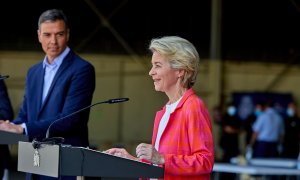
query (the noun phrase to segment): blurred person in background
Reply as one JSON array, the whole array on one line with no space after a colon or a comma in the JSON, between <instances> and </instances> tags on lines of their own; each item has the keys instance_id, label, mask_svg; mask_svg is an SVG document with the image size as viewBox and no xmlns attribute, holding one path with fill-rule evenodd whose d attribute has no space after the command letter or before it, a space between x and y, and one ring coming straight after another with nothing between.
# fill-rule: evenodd
<instances>
[{"instance_id":1,"label":"blurred person in background","mask_svg":"<svg viewBox=\"0 0 300 180\"><path fill-rule=\"evenodd\" d=\"M255 104L255 106L252 113L250 114L249 115L246 119L242 121L242 127L244 132L245 130L246 135L245 136L245 141L247 147L250 143L252 135L253 132L252 127L257 118L261 113L262 112L261 107L261 105L259 104Z\"/></svg>"},{"instance_id":2,"label":"blurred person in background","mask_svg":"<svg viewBox=\"0 0 300 180\"><path fill-rule=\"evenodd\" d=\"M222 133L221 134L220 145L223 151L223 156L222 161L225 162L230 162L230 159L239 155L240 151L239 150L239 135L241 131L241 122L237 115L237 110L235 106L231 103L227 106L225 114L223 114L221 122Z\"/></svg>"},{"instance_id":3,"label":"blurred person in background","mask_svg":"<svg viewBox=\"0 0 300 180\"><path fill-rule=\"evenodd\" d=\"M290 102L287 107L286 111L286 115L287 115L284 121L285 127L285 133L283 141L283 150L282 157L286 158L297 159L299 154L300 127L300 122L299 113L297 109L297 106L295 102Z\"/></svg>"},{"instance_id":4,"label":"blurred person in background","mask_svg":"<svg viewBox=\"0 0 300 180\"><path fill-rule=\"evenodd\" d=\"M271 101L265 101L263 102L262 103L262 112L258 117L254 123L253 126L253 130L252 137L250 143L253 149L253 155L251 155L255 158L268 158L277 157L279 156L278 149L278 145L282 142L284 134L284 125L283 120L280 115L276 112L272 106L272 105Z\"/></svg>"},{"instance_id":5,"label":"blurred person in background","mask_svg":"<svg viewBox=\"0 0 300 180\"><path fill-rule=\"evenodd\" d=\"M250 160L252 157L253 153L252 144L251 146L251 141L253 133L253 129L252 129L254 124L256 120L263 112L263 106L261 102L257 102L253 111L253 114L252 114L248 117L244 123L243 127L246 133L246 137L245 141L246 143L245 156L247 160Z\"/></svg>"},{"instance_id":6,"label":"blurred person in background","mask_svg":"<svg viewBox=\"0 0 300 180\"><path fill-rule=\"evenodd\" d=\"M238 156L240 152L239 147L239 135L241 131L241 122L237 114L237 109L235 105L231 103L227 105L226 112L223 114L221 122L221 130L220 147L222 148L223 154L222 158L222 162L230 163L232 158L236 157ZM225 180L230 179L234 179L236 175L233 173L221 173L220 175L220 179L224 179Z\"/></svg>"}]
</instances>

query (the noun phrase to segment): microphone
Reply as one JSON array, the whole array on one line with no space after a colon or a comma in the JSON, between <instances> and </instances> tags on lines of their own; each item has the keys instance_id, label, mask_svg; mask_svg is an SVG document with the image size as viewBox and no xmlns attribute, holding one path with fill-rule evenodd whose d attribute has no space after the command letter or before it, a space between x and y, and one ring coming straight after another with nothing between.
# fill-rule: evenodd
<instances>
[{"instance_id":1,"label":"microphone","mask_svg":"<svg viewBox=\"0 0 300 180\"><path fill-rule=\"evenodd\" d=\"M55 141L56 143L63 142L64 139L61 137L50 138L49 136L50 130L53 125L54 124L59 121L66 118L74 115L87 109L97 105L100 104L106 104L104 103L111 104L124 102L129 100L129 98L118 98L116 99L110 99L108 100L95 103L83 108L76 111L72 113L55 120L50 124L47 130L45 139L42 141L47 142L51 142Z\"/></svg>"},{"instance_id":2,"label":"microphone","mask_svg":"<svg viewBox=\"0 0 300 180\"><path fill-rule=\"evenodd\" d=\"M9 78L9 75L0 75L0 80L5 80L5 79Z\"/></svg>"},{"instance_id":3,"label":"microphone","mask_svg":"<svg viewBox=\"0 0 300 180\"><path fill-rule=\"evenodd\" d=\"M110 99L105 102L111 104L115 103L119 103L124 102L129 100L129 98L120 98L116 99Z\"/></svg>"}]
</instances>

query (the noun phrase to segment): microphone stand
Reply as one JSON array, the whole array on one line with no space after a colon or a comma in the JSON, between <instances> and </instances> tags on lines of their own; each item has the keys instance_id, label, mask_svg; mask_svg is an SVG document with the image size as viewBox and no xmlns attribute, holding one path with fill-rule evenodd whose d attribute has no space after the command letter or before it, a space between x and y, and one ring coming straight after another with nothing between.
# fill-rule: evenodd
<instances>
[{"instance_id":1,"label":"microphone stand","mask_svg":"<svg viewBox=\"0 0 300 180\"><path fill-rule=\"evenodd\" d=\"M111 104L124 102L129 100L129 98L118 98L116 99L111 99L104 101L98 102L83 108L76 111L72 113L55 120L49 126L46 133L46 137L41 141L36 141L35 138L32 142L32 146L33 144L34 149L38 149L41 145L42 144L52 144L50 145L59 144L59 145L62 144L64 142L64 138L62 137L49 137L50 133L50 129L53 125L54 124L59 121L63 119L67 118L76 114L87 109L97 105L106 103Z\"/></svg>"},{"instance_id":2,"label":"microphone stand","mask_svg":"<svg viewBox=\"0 0 300 180\"><path fill-rule=\"evenodd\" d=\"M9 75L0 75L0 80L5 80L5 79L9 78Z\"/></svg>"}]
</instances>

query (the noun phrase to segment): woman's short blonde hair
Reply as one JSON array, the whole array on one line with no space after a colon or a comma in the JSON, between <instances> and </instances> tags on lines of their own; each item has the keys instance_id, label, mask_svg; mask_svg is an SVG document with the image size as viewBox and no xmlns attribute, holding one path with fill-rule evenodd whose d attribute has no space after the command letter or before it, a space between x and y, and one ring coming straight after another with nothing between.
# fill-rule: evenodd
<instances>
[{"instance_id":1,"label":"woman's short blonde hair","mask_svg":"<svg viewBox=\"0 0 300 180\"><path fill-rule=\"evenodd\" d=\"M192 87L195 83L198 72L199 66L199 55L196 49L192 43L187 40L177 36L166 36L164 37L152 39L149 48L152 52L156 51L160 54L166 57L170 64L171 68L176 69L182 69L186 72L183 78L183 86L188 88Z\"/></svg>"}]
</instances>

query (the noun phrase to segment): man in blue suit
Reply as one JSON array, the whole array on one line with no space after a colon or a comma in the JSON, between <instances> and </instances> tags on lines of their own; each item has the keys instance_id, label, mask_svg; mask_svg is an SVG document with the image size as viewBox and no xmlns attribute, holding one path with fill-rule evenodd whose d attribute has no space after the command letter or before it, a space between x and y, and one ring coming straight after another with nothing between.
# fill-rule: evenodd
<instances>
[{"instance_id":1,"label":"man in blue suit","mask_svg":"<svg viewBox=\"0 0 300 180\"><path fill-rule=\"evenodd\" d=\"M43 61L31 67L27 74L24 99L17 118L11 123L0 122L0 129L18 133L23 133L28 135L32 139L43 140L49 127L49 137L62 137L65 139L64 143L76 146L81 146L85 147L89 145L88 140L88 129L89 109L65 118L61 118L90 105L95 87L95 71L92 65L74 53L67 45L70 33L67 19L65 15L61 10L51 9L42 13L38 22L38 38L46 55ZM50 179L50 177L38 176L36 179ZM60 177L60 179L71 179L68 177ZM75 179L75 176L70 178Z\"/></svg>"}]
</instances>

